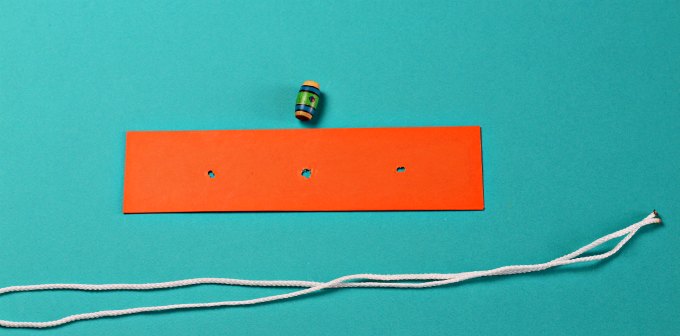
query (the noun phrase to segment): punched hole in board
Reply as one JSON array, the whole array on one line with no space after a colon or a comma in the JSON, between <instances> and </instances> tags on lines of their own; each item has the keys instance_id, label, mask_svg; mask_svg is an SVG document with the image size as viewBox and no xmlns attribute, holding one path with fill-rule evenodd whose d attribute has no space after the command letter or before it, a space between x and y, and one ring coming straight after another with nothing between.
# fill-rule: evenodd
<instances>
[{"instance_id":1,"label":"punched hole in board","mask_svg":"<svg viewBox=\"0 0 680 336\"><path fill-rule=\"evenodd\" d=\"M301 176L302 176L307 179L311 178L312 173L311 169L307 168L306 168L301 171Z\"/></svg>"},{"instance_id":2,"label":"punched hole in board","mask_svg":"<svg viewBox=\"0 0 680 336\"><path fill-rule=\"evenodd\" d=\"M398 173L402 173L406 171L406 168L404 166L400 166L396 168L396 172Z\"/></svg>"},{"instance_id":3,"label":"punched hole in board","mask_svg":"<svg viewBox=\"0 0 680 336\"><path fill-rule=\"evenodd\" d=\"M210 169L207 173L208 177L212 179L213 178L215 178L215 173L211 170Z\"/></svg>"}]
</instances>

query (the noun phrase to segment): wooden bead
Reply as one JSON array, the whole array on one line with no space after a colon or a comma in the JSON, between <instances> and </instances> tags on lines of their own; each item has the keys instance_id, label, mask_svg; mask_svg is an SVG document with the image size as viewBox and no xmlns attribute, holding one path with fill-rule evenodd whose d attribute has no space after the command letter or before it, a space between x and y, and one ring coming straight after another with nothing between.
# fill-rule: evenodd
<instances>
[{"instance_id":1,"label":"wooden bead","mask_svg":"<svg viewBox=\"0 0 680 336\"><path fill-rule=\"evenodd\" d=\"M308 80L303 83L299 91L296 102L295 113L296 118L302 121L307 121L312 119L316 115L319 101L321 95L318 82Z\"/></svg>"}]
</instances>

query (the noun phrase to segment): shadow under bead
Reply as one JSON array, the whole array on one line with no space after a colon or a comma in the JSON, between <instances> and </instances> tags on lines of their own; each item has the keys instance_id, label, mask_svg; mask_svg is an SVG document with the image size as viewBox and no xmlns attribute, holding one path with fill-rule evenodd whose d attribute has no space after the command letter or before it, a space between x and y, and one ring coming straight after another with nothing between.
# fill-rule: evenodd
<instances>
[{"instance_id":1,"label":"shadow under bead","mask_svg":"<svg viewBox=\"0 0 680 336\"><path fill-rule=\"evenodd\" d=\"M321 93L320 92L320 87L318 83L314 81L308 80L303 83L299 91L296 102L295 115L296 118L302 121L308 121L312 119L317 112L317 109Z\"/></svg>"}]
</instances>

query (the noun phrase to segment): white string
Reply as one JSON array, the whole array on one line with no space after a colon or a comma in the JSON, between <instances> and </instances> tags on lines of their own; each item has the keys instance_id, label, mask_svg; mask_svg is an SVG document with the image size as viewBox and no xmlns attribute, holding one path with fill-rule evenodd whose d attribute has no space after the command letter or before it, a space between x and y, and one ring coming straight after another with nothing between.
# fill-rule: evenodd
<instances>
[{"instance_id":1,"label":"white string","mask_svg":"<svg viewBox=\"0 0 680 336\"><path fill-rule=\"evenodd\" d=\"M538 264L506 266L489 270L446 274L439 273L425 274L398 274L390 275L368 274L358 274L343 276L327 282L287 280L250 280L223 278L199 278L157 283L135 284L48 284L24 286L15 286L0 288L0 295L15 292L54 290L103 291L130 290L148 290L174 288L206 284L213 284L233 286L278 287L297 287L304 288L287 293L245 300L177 304L102 311L72 315L57 320L42 322L19 322L0 320L0 326L15 328L50 328L81 320L128 315L141 313L185 309L252 305L292 298L331 288L426 288L446 285L481 277L507 275L534 272L564 265L605 259L614 254L633 237L641 227L662 222L655 211L642 220L626 228L604 236L573 252L548 262ZM621 236L626 236L608 252L587 256L580 256L596 247Z\"/></svg>"}]
</instances>

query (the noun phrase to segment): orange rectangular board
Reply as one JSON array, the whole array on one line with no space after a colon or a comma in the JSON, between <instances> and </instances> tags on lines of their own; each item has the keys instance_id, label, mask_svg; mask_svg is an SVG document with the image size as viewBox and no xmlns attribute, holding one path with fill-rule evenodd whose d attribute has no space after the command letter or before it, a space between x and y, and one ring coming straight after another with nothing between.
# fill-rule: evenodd
<instances>
[{"instance_id":1,"label":"orange rectangular board","mask_svg":"<svg viewBox=\"0 0 680 336\"><path fill-rule=\"evenodd\" d=\"M477 126L453 127L375 128L205 131L132 131L127 133L123 212L132 213L254 211L358 211L381 210L480 210L484 209L482 165L481 128Z\"/></svg>"}]
</instances>

